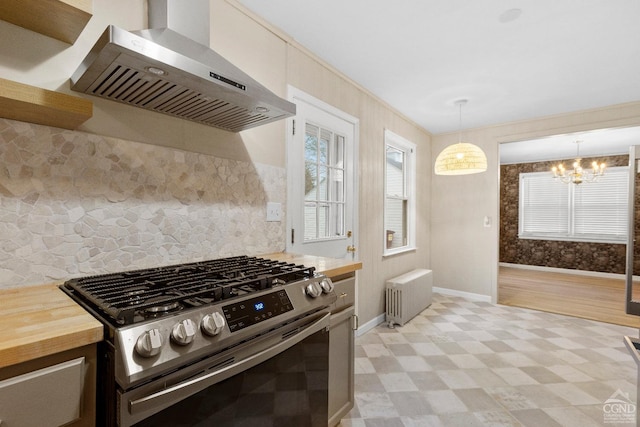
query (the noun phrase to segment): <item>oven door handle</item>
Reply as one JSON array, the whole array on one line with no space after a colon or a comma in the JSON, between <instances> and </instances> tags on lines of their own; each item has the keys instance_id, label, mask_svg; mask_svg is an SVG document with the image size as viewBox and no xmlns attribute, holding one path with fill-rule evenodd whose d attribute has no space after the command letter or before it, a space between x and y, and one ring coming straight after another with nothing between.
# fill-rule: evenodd
<instances>
[{"instance_id":1,"label":"oven door handle","mask_svg":"<svg viewBox=\"0 0 640 427\"><path fill-rule=\"evenodd\" d=\"M209 386L229 378L243 371L251 368L267 360L292 347L308 337L324 329L328 329L330 324L330 313L327 313L296 334L267 349L261 351L237 362L212 372L175 385L163 390L138 399L129 401L129 411L132 416L142 412L168 406L202 390Z\"/></svg>"}]
</instances>

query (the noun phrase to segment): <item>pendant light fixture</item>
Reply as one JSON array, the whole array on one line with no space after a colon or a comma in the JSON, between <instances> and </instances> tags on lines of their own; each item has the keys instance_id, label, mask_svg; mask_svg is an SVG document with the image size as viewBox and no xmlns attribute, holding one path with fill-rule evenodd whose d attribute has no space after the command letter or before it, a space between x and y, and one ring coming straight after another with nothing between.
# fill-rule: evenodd
<instances>
[{"instance_id":1,"label":"pendant light fixture","mask_svg":"<svg viewBox=\"0 0 640 427\"><path fill-rule=\"evenodd\" d=\"M462 106L467 103L466 98L455 102L459 107L459 128L458 143L448 146L440 152L436 159L434 169L436 175L464 175L485 172L487 168L487 159L485 154L481 148L473 144L461 142L462 120Z\"/></svg>"}]
</instances>

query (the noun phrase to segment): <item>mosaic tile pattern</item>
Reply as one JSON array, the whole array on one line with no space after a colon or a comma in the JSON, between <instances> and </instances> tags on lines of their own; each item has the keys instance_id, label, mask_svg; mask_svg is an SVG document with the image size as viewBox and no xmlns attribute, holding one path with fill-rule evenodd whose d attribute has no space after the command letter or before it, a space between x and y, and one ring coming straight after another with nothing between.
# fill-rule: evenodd
<instances>
[{"instance_id":1,"label":"mosaic tile pattern","mask_svg":"<svg viewBox=\"0 0 640 427\"><path fill-rule=\"evenodd\" d=\"M341 423L342 427L419 427L506 426L555 427L635 426L635 412L629 419L604 407L609 399L616 398L635 404L637 368L623 343L623 335L638 336L636 329L530 310L471 301L458 297L434 294L434 304L402 327L391 329L382 324L356 339L356 406Z\"/></svg>"},{"instance_id":2,"label":"mosaic tile pattern","mask_svg":"<svg viewBox=\"0 0 640 427\"><path fill-rule=\"evenodd\" d=\"M224 159L202 154L8 120L0 119L0 268L0 288L44 283L76 276L104 273L241 254L253 255L284 250L284 222L266 222L266 201L285 203L286 176L283 168Z\"/></svg>"}]
</instances>

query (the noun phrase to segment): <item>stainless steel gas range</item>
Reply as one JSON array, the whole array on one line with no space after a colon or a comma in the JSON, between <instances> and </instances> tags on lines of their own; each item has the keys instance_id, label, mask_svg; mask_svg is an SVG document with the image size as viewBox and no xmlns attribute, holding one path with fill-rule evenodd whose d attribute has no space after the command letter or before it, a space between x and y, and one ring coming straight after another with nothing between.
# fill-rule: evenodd
<instances>
[{"instance_id":1,"label":"stainless steel gas range","mask_svg":"<svg viewBox=\"0 0 640 427\"><path fill-rule=\"evenodd\" d=\"M64 283L61 288L104 324L106 340L99 347L97 424L111 426L209 425L224 426L327 426L328 361L330 305L336 301L333 283L309 267L255 257L239 256L208 261L73 279Z\"/></svg>"}]
</instances>

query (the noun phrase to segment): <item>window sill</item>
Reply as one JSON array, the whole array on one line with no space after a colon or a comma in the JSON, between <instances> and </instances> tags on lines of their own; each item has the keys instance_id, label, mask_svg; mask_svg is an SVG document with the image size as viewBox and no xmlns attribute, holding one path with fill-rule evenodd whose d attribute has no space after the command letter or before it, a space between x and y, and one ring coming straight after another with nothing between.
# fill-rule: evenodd
<instances>
[{"instance_id":1,"label":"window sill","mask_svg":"<svg viewBox=\"0 0 640 427\"><path fill-rule=\"evenodd\" d=\"M390 257L395 255L402 254L409 252L416 251L418 247L412 246L403 246L405 247L391 249L389 250L385 250L383 254L383 258L386 257Z\"/></svg>"},{"instance_id":2,"label":"window sill","mask_svg":"<svg viewBox=\"0 0 640 427\"><path fill-rule=\"evenodd\" d=\"M563 241L581 243L594 243L611 244L615 244L626 245L627 241L626 238L621 240L617 240L609 238L588 237L581 238L573 236L569 237L555 236L529 235L519 235L517 239L530 240L536 240L559 241Z\"/></svg>"}]
</instances>

